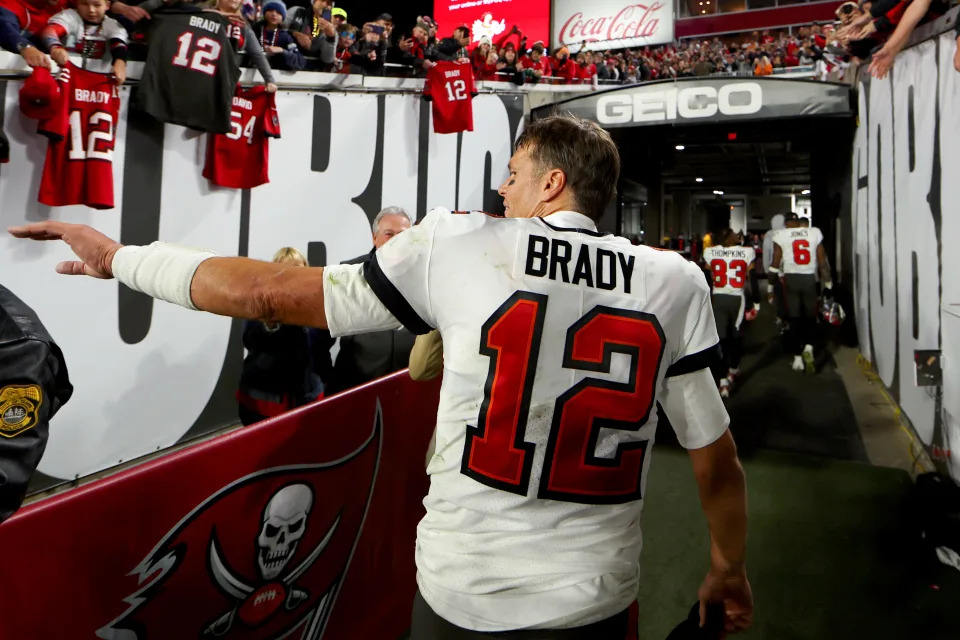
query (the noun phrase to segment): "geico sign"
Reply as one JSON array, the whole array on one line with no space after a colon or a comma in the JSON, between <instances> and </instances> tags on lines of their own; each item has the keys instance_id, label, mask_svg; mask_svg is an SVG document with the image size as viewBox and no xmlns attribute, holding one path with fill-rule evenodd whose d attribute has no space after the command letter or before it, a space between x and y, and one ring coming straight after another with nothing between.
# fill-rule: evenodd
<instances>
[{"instance_id":1,"label":"geico sign","mask_svg":"<svg viewBox=\"0 0 960 640\"><path fill-rule=\"evenodd\" d=\"M673 86L657 90L640 90L631 95L616 94L599 97L597 105L597 122L612 125L634 122L649 122L682 119L696 119L712 117L718 113L729 116L749 115L758 112L762 106L762 89L759 84L751 82L725 84L718 90L711 86L680 88Z\"/></svg>"}]
</instances>

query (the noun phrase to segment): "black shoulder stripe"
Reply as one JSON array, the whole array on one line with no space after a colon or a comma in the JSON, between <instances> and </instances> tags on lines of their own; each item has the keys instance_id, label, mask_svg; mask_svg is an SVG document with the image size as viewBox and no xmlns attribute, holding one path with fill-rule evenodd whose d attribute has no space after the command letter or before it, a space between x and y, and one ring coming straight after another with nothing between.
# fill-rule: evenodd
<instances>
[{"instance_id":1,"label":"black shoulder stripe","mask_svg":"<svg viewBox=\"0 0 960 640\"><path fill-rule=\"evenodd\" d=\"M397 319L411 332L418 335L429 333L432 329L419 315L390 280L385 275L379 265L376 253L371 259L363 263L364 278L378 298Z\"/></svg>"},{"instance_id":2,"label":"black shoulder stripe","mask_svg":"<svg viewBox=\"0 0 960 640\"><path fill-rule=\"evenodd\" d=\"M698 371L702 369L711 367L721 356L720 347L719 342L713 346L706 349L700 352L688 355L682 358L669 367L666 373L666 377L674 377Z\"/></svg>"}]
</instances>

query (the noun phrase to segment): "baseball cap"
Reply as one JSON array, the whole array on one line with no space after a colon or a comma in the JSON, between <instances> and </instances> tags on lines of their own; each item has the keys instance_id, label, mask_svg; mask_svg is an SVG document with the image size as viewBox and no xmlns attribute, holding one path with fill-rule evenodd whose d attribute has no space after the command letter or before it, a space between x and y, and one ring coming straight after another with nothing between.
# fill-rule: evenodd
<instances>
[{"instance_id":1,"label":"baseball cap","mask_svg":"<svg viewBox=\"0 0 960 640\"><path fill-rule=\"evenodd\" d=\"M346 21L348 18L348 14L343 8L335 7L331 12L331 16L334 17L338 16L342 17Z\"/></svg>"},{"instance_id":2,"label":"baseball cap","mask_svg":"<svg viewBox=\"0 0 960 640\"><path fill-rule=\"evenodd\" d=\"M29 118L44 120L54 116L61 104L61 93L56 81L48 69L41 67L36 67L30 76L28 76L20 90L20 108L23 114Z\"/></svg>"},{"instance_id":3,"label":"baseball cap","mask_svg":"<svg viewBox=\"0 0 960 640\"><path fill-rule=\"evenodd\" d=\"M377 20L380 20L388 22L393 22L393 19L391 14L387 13L383 13L378 16Z\"/></svg>"}]
</instances>

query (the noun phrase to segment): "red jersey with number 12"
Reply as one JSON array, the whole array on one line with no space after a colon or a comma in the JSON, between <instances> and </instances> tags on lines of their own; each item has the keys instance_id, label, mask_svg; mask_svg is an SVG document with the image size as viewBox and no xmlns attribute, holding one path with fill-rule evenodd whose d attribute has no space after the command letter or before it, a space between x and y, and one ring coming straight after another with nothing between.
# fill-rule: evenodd
<instances>
[{"instance_id":1,"label":"red jersey with number 12","mask_svg":"<svg viewBox=\"0 0 960 640\"><path fill-rule=\"evenodd\" d=\"M99 209L114 208L113 175L112 162L120 104L117 88L108 75L90 72L68 63L59 73L57 80L62 95L61 108L55 116L38 124L38 133L50 138L38 198L39 202L50 206L83 205Z\"/></svg>"},{"instance_id":2,"label":"red jersey with number 12","mask_svg":"<svg viewBox=\"0 0 960 640\"><path fill-rule=\"evenodd\" d=\"M267 93L262 85L248 89L238 87L232 102L231 117L231 132L224 134L210 134L207 146L207 156L203 176L216 185L232 188L253 188L269 182L269 137L280 138L280 129L278 115L275 103L275 93Z\"/></svg>"},{"instance_id":3,"label":"red jersey with number 12","mask_svg":"<svg viewBox=\"0 0 960 640\"><path fill-rule=\"evenodd\" d=\"M442 61L429 69L424 88L424 94L432 103L434 129L435 133L456 133L473 130L473 116L472 99L477 93L475 87L471 65Z\"/></svg>"}]
</instances>

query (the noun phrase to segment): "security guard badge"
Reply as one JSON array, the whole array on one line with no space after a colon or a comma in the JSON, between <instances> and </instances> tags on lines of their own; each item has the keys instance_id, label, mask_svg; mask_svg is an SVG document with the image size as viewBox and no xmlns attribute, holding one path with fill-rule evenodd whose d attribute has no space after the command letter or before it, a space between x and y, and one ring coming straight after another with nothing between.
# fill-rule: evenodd
<instances>
[{"instance_id":1,"label":"security guard badge","mask_svg":"<svg viewBox=\"0 0 960 640\"><path fill-rule=\"evenodd\" d=\"M39 418L39 409L42 403L42 392L40 387L36 385L11 385L0 388L0 436L12 438L35 426Z\"/></svg>"}]
</instances>

